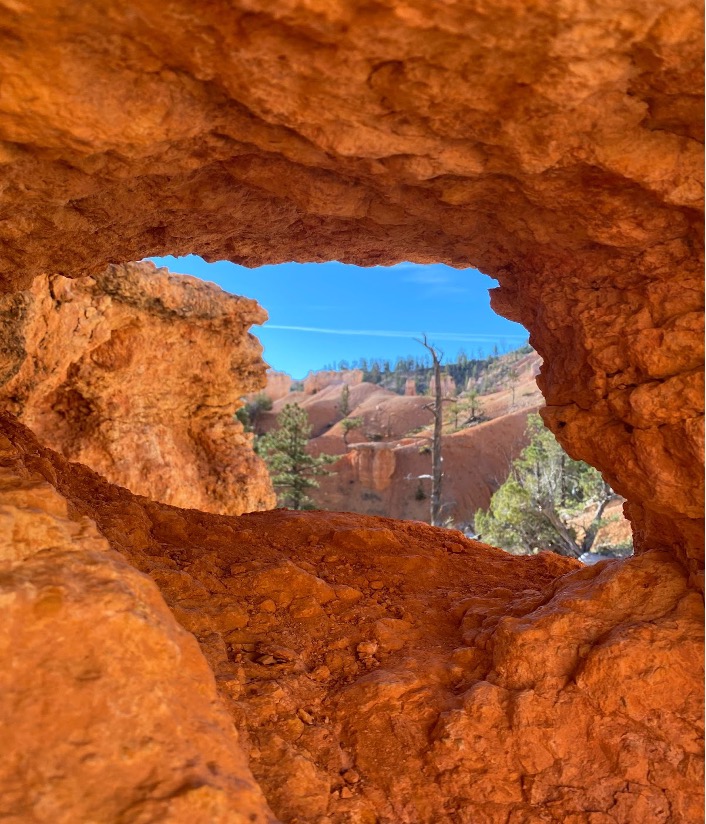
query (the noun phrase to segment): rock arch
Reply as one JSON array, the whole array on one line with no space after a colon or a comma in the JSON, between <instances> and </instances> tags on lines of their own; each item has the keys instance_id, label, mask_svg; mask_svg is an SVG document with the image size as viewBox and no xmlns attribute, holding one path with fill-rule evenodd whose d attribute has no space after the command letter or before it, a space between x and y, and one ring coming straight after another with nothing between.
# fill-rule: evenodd
<instances>
[{"instance_id":1,"label":"rock arch","mask_svg":"<svg viewBox=\"0 0 706 824\"><path fill-rule=\"evenodd\" d=\"M472 650L493 650L476 686L442 718L442 699L429 750L449 786L440 796L412 809L399 782L393 789L382 771L366 803L382 820L437 820L448 799L485 794L473 820L686 821L693 811L683 800L696 750L687 742L698 710L693 698L669 709L668 733L653 728L640 739L634 726L654 716L665 693L680 690L670 681L637 698L635 685L647 676L632 657L628 675L611 668L622 642L652 661L658 639L643 633L640 613L655 621L673 608L678 630L659 623L691 689L697 676L680 656L693 646L693 598L681 571L697 585L703 562L703 471L701 8L697 2L609 0L548 6L506 0L494 3L199 3L177 0L166 7L146 0L118 5L33 3L31 9L9 4L3 8L0 269L5 292L26 286L35 274L99 272L105 265L151 254L197 252L247 263L340 258L359 264L392 263L404 259L471 265L495 276L501 283L493 304L528 328L544 362L545 419L570 453L599 467L628 500L638 556L622 568L574 575L564 590L538 575L534 608L486 605L497 617L508 609L484 641L477 607L466 620ZM178 567L182 540L207 540L218 520L191 522L168 510L121 498L38 448L7 420L8 460L25 484L37 484L53 518L50 487L70 502L66 516L90 516L138 567L159 576L147 560L162 529L161 544ZM547 709L537 697L553 690L574 709L594 712L633 742L613 749L600 777L573 800L557 790L578 777L556 772L556 753L540 758L536 736L523 739L521 694L535 696L527 705L527 728L539 730ZM507 722L508 749L492 751L503 777L500 794L470 780L477 763L452 758L449 742L473 735L473 723L499 728ZM293 756L291 797L319 799L290 807L275 793L281 816L335 815L321 801L325 779ZM394 546L393 538L344 523L334 527L364 546ZM305 528L290 522L252 520L258 543ZM378 688L366 681L355 701L396 701L405 679ZM639 582L654 595L616 612L609 593L630 591ZM609 698L599 698L607 682L623 676L626 720ZM549 662L534 641L555 633L572 640ZM187 627L176 578L162 575L167 600ZM129 538L112 532L121 505L133 512L136 528ZM566 609L583 629L575 634L554 619ZM458 667L473 673L475 652L459 654ZM678 764L658 773L674 740ZM592 605L603 605L607 622L591 624ZM311 522L314 545L326 545L323 528ZM566 699L567 678L581 697ZM594 733L581 732L589 754ZM515 773L529 746L519 785Z\"/></svg>"}]
</instances>

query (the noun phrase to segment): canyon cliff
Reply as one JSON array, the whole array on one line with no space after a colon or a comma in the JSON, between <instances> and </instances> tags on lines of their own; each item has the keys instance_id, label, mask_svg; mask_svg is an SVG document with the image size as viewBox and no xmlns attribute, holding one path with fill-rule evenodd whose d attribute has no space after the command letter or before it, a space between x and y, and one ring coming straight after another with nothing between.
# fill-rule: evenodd
<instances>
[{"instance_id":1,"label":"canyon cliff","mask_svg":"<svg viewBox=\"0 0 706 824\"><path fill-rule=\"evenodd\" d=\"M266 383L261 344L247 329L265 321L267 316L255 301L227 294L215 285L168 272L147 262L111 266L92 277L71 279L58 275L36 277L30 289L0 298L0 321L4 330L0 367L0 407L31 427L40 440L69 459L84 463L111 481L138 494L171 504L225 514L235 514L274 507L275 500L266 466L252 451L252 438L234 417L242 395Z\"/></svg>"},{"instance_id":2,"label":"canyon cliff","mask_svg":"<svg viewBox=\"0 0 706 824\"><path fill-rule=\"evenodd\" d=\"M107 265L151 255L191 253L253 265L289 260L343 260L372 266L406 260L476 267L500 281L492 299L497 311L526 325L541 357L545 420L572 457L588 460L628 502L637 555L588 568L557 557L516 558L445 530L356 515L263 512L238 517L183 510L138 497L44 447L12 416L2 416L2 719L9 736L0 755L2 815L13 821L235 822L521 824L690 824L702 818L703 570L703 72L702 7L688 0L560 2L282 2L73 3L38 2L3 6L0 113L0 278L9 300L34 288L34 277L97 278ZM19 345L5 324L3 352Z\"/></svg>"},{"instance_id":3,"label":"canyon cliff","mask_svg":"<svg viewBox=\"0 0 706 824\"><path fill-rule=\"evenodd\" d=\"M312 395L317 393L329 386L341 384L347 385L350 387L360 385L363 381L363 374L362 370L356 369L339 372L330 370L310 372L303 381L303 391L305 395Z\"/></svg>"}]
</instances>

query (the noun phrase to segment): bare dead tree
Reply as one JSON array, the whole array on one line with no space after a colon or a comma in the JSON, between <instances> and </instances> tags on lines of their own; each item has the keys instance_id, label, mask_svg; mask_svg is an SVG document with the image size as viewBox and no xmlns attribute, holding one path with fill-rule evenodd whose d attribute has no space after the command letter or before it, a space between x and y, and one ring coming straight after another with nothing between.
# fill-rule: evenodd
<instances>
[{"instance_id":1,"label":"bare dead tree","mask_svg":"<svg viewBox=\"0 0 706 824\"><path fill-rule=\"evenodd\" d=\"M431 524L437 526L441 525L441 507L442 467L442 453L443 400L441 382L441 360L444 354L429 342L425 333L422 340L414 339L428 350L432 358L433 366L434 392L434 402L424 407L431 411L434 417L434 424L432 446L432 461L430 511L430 518Z\"/></svg>"}]
</instances>

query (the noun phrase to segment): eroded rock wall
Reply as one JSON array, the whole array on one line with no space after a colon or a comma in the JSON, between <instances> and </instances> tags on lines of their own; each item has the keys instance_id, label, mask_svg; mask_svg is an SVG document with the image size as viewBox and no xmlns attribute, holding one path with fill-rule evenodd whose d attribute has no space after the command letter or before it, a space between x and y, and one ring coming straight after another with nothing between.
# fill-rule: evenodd
<instances>
[{"instance_id":1,"label":"eroded rock wall","mask_svg":"<svg viewBox=\"0 0 706 824\"><path fill-rule=\"evenodd\" d=\"M358 443L355 429L347 452L331 469L333 474L319 479L320 486L310 493L318 507L333 511L341 510L428 522L430 515L430 486L431 452L428 438L410 437L386 443ZM511 462L519 455L526 442L525 435L527 412L521 411L457 432L444 435L442 439L442 453L444 457L443 502L445 516L456 525L472 523L477 509L487 509L493 493L508 476ZM330 450L333 438L330 434L313 442L315 449ZM431 416L426 410L423 418L427 419Z\"/></svg>"},{"instance_id":2,"label":"eroded rock wall","mask_svg":"<svg viewBox=\"0 0 706 824\"><path fill-rule=\"evenodd\" d=\"M28 290L0 298L0 321L4 331L0 356L0 407L29 425L42 441L72 460L87 464L109 480L142 495L171 504L229 514L270 508L276 504L268 472L252 448L252 437L233 416L242 395L265 384L265 366L259 341L248 331L252 324L263 323L267 315L254 301L227 294L218 287L187 276L174 275L149 263L110 266L96 276L72 279L57 275L37 277Z\"/></svg>"},{"instance_id":3,"label":"eroded rock wall","mask_svg":"<svg viewBox=\"0 0 706 824\"><path fill-rule=\"evenodd\" d=\"M697 454L701 429L702 300L703 85L702 7L692 0L601 0L594 3L458 2L442 6L429 0L354 2L324 4L177 0L168 6L146 0L106 8L95 2L64 5L45 1L4 8L0 145L4 185L0 196L3 288L27 287L34 273L94 274L110 261L138 259L147 254L192 252L249 264L336 258L367 265L412 260L476 266L501 281L494 306L526 325L542 358L547 421L571 454L594 463L630 502L638 551L667 546L698 573L702 551L703 472Z\"/></svg>"},{"instance_id":4,"label":"eroded rock wall","mask_svg":"<svg viewBox=\"0 0 706 824\"><path fill-rule=\"evenodd\" d=\"M191 634L176 623L154 583L114 550L90 517L75 512L70 501L56 489L56 467L65 467L65 461L16 436L0 436L0 599L3 614L0 635L0 724L4 732L0 760L0 815L9 821L72 824L78 821L163 821L202 824L241 824L275 821L252 775L229 717L217 693L214 677ZM93 476L85 467L75 467L79 475ZM132 530L128 517L121 520L126 531Z\"/></svg>"},{"instance_id":5,"label":"eroded rock wall","mask_svg":"<svg viewBox=\"0 0 706 824\"><path fill-rule=\"evenodd\" d=\"M266 387L259 393L253 394L249 397L253 398L260 394L264 394L273 401L278 400L287 396L291 390L292 378L287 373L268 370L266 376Z\"/></svg>"},{"instance_id":6,"label":"eroded rock wall","mask_svg":"<svg viewBox=\"0 0 706 824\"><path fill-rule=\"evenodd\" d=\"M3 641L12 660L1 707L24 706L21 720L7 720L0 808L22 820L45 822L85 819L175 821L268 821L270 807L280 821L387 824L524 822L650 824L698 821L701 814L703 606L680 562L661 550L591 567L551 554L520 558L426 525L349 514L276 512L227 517L181 510L140 499L39 446L26 429L4 418L2 510L5 524L42 518L45 527L21 538L22 553L3 560ZM213 677L178 623L196 636L215 676L221 700L215 699ZM239 734L222 719L226 707ZM66 537L59 547L54 530Z\"/></svg>"}]
</instances>

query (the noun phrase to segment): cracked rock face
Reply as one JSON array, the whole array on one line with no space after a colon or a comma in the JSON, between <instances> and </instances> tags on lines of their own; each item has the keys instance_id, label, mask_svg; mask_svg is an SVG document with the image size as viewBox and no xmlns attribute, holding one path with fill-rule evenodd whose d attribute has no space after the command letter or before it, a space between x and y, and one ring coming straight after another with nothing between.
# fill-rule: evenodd
<instances>
[{"instance_id":1,"label":"cracked rock face","mask_svg":"<svg viewBox=\"0 0 706 824\"><path fill-rule=\"evenodd\" d=\"M266 314L254 301L227 294L217 286L155 268L150 262L109 267L94 277L71 279L58 275L37 277L29 290L0 298L0 322L6 330L1 355L0 406L28 424L42 441L72 460L87 464L109 480L138 494L175 505L232 515L272 507L276 501L265 465L252 451L252 437L233 416L242 396L265 383L261 345L247 330L266 319Z\"/></svg>"},{"instance_id":2,"label":"cracked rock face","mask_svg":"<svg viewBox=\"0 0 706 824\"><path fill-rule=\"evenodd\" d=\"M543 362L544 418L573 457L592 462L629 502L637 557L584 569L564 560L512 558L437 530L351 515L260 513L238 518L183 511L140 499L40 447L10 417L5 419L2 527L11 542L1 569L5 672L15 674L3 690L2 712L18 724L3 754L2 806L7 818L53 822L73 804L73 819L199 821L374 822L658 824L699 821L702 754L701 603L695 589L703 563L702 366L702 30L699 4L683 0L570 2L296 2L70 2L3 5L0 114L2 288L12 306L2 343L3 380L12 380L34 278L99 278L107 265L153 254L194 252L253 265L295 259L383 264L407 260L476 266L501 282L492 299L499 312L526 325ZM126 347L118 339L103 363L119 362ZM181 628L197 636L211 670ZM225 705L241 735L222 719Z\"/></svg>"}]
</instances>

